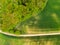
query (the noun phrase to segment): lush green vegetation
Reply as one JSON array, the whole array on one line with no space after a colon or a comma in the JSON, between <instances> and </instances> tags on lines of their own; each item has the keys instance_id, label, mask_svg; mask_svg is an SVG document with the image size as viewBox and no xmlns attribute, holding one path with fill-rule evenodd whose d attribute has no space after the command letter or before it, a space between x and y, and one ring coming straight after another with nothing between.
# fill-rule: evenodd
<instances>
[{"instance_id":1,"label":"lush green vegetation","mask_svg":"<svg viewBox=\"0 0 60 45\"><path fill-rule=\"evenodd\" d=\"M0 34L0 45L60 45L60 35L54 35L54 36L30 37L29 38L27 37L27 38L19 37L18 39L17 37L6 36L6 35ZM47 18L47 17L52 17L53 18L53 20L51 18L45 19L45 21L44 22L46 21L47 22L47 20L50 21L48 24L47 23L45 23L45 26L44 25L42 26L42 29L44 26L45 28L50 28L50 30L47 30L48 31L50 32L51 31L55 32L55 31L60 32L58 30L55 30L57 28L59 27L60 28L60 0L48 0L47 6L45 8L42 13L38 14L41 15L42 17L41 21L43 22L42 20L44 20L44 18L43 17ZM50 15L53 14L56 15L58 17L58 20L56 20L56 18L53 18L53 16ZM51 27L54 28L54 30L51 30ZM55 26L52 26L52 24ZM49 20L49 19L51 19L51 20ZM52 22L51 24L50 22ZM44 23L42 23L43 25ZM47 27L45 27L46 25ZM46 30L44 31L45 32ZM44 16L44 15L46 15ZM41 25L40 26L41 27ZM1 16L1 15L0 16ZM43 15L43 16L42 16ZM52 20L52 21L51 20ZM54 24L53 24L54 23ZM48 26L47 25L48 25Z\"/></svg>"},{"instance_id":2,"label":"lush green vegetation","mask_svg":"<svg viewBox=\"0 0 60 45\"><path fill-rule=\"evenodd\" d=\"M12 32L10 33L15 32L19 29L16 29L16 25L22 22L23 21L24 21L30 18L31 16L36 15L37 15L40 10L40 13L45 6L47 1L48 0L36 0L38 1L34 0L0 0L0 29L3 31L10 32L8 31ZM21 31L18 31L18 34L20 32L21 34Z\"/></svg>"}]
</instances>

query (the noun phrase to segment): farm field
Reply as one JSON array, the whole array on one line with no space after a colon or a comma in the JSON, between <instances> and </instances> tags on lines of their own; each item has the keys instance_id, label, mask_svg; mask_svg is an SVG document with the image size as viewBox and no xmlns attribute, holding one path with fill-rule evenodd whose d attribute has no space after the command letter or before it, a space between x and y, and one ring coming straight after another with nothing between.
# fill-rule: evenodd
<instances>
[{"instance_id":1,"label":"farm field","mask_svg":"<svg viewBox=\"0 0 60 45\"><path fill-rule=\"evenodd\" d=\"M38 14L38 16L35 17L33 16L33 18L31 17L31 19L28 19L27 21L22 22L23 24L22 24L22 27L21 27L23 30L21 34L23 34L23 33L26 34L26 33L31 34L31 33L54 33L54 32L57 32L57 33L60 32L60 0L48 0L46 7L44 9L41 13ZM60 35L52 35L52 36L50 36L48 35L48 36L37 36L37 37L13 37L13 36L7 36L8 35L0 34L0 45L60 45ZM32 31L30 30L30 31L27 31L28 29L33 29ZM27 27L24 28L23 25ZM34 28L36 28L36 30L34 30ZM26 31L24 31L24 29L26 29ZM32 23L32 21L35 23ZM20 24L18 28L20 27ZM29 25L29 28L28 28L28 25ZM36 21L38 21L37 23ZM34 32L34 31L36 31ZM36 17L37 17L37 18ZM30 32L31 31L31 32ZM16 32L17 33L17 32Z\"/></svg>"}]
</instances>

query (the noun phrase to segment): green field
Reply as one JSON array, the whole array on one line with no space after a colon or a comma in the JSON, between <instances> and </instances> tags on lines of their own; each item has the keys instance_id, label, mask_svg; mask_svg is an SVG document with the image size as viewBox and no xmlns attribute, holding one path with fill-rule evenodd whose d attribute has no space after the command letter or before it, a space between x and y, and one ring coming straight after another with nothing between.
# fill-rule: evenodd
<instances>
[{"instance_id":1,"label":"green field","mask_svg":"<svg viewBox=\"0 0 60 45\"><path fill-rule=\"evenodd\" d=\"M38 24L35 23L35 24L32 23L33 24L33 26L31 25L31 22L28 20L22 23L26 26L26 25L29 25L31 29L32 27L36 27L37 28L38 27L39 29L45 29L45 30L39 30L40 32L39 33L43 32L42 33L49 33L49 32L59 32L60 31L60 0L48 0L48 2L45 8L44 8L44 10L38 15L38 17L42 17L38 20ZM0 34L0 45L60 45L60 35L54 35L54 36L43 36L41 37L40 35L39 37L30 37L28 38L27 36L25 39L24 37L12 37L12 36L7 36L7 35ZM35 16L34 19L31 18L31 20L34 20L35 19ZM34 33L37 33L37 32L34 32ZM31 32L32 34L33 32ZM46 29L48 29L46 30ZM36 18L37 19L37 18ZM26 22L26 23L25 23ZM30 24L29 23L30 23ZM23 27L22 27L23 28ZM36 31L36 30L35 31ZM30 33L30 32L29 32Z\"/></svg>"}]
</instances>

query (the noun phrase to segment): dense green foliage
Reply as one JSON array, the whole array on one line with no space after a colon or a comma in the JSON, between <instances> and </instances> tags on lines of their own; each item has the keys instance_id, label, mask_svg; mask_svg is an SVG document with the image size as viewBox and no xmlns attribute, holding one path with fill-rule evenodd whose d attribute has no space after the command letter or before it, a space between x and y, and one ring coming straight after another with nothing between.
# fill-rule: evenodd
<instances>
[{"instance_id":1,"label":"dense green foliage","mask_svg":"<svg viewBox=\"0 0 60 45\"><path fill-rule=\"evenodd\" d=\"M30 18L31 16L36 15L37 15L40 10L40 13L45 6L47 1L48 0L36 0L38 1L34 0L0 0L0 29L4 31L9 32L10 31L11 33L11 29L14 33L17 29L15 29L17 24L21 23L21 22L26 20Z\"/></svg>"}]
</instances>

